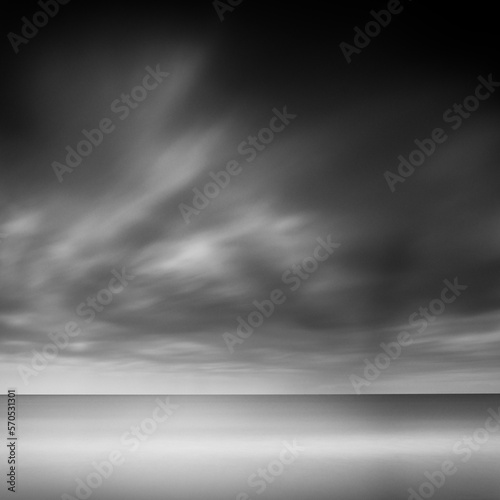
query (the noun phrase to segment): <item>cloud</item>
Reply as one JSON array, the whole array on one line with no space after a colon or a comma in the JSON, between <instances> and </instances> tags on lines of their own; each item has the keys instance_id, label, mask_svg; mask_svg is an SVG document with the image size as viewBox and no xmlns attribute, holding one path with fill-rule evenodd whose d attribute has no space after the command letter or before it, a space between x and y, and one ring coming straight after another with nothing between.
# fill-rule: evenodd
<instances>
[{"instance_id":1,"label":"cloud","mask_svg":"<svg viewBox=\"0 0 500 500\"><path fill-rule=\"evenodd\" d=\"M413 79L394 69L374 72L370 85L360 80L355 68L340 81L337 69L325 76L316 67L292 80L282 62L267 73L240 73L246 62L236 48L224 44L230 34L204 34L187 42L177 31L160 36L152 24L150 32L134 33L131 52L119 44L120 27L105 32L99 27L92 43L81 33L57 53L32 55L33 72L20 62L21 85L6 108L20 137L3 130L0 140L5 153L0 222L0 348L9 367L8 380L17 380L16 363L30 363L33 349L42 349L50 332L61 331L68 321L78 321L83 330L36 381L33 391L56 392L59 373L65 373L74 391L95 391L99 372L108 391L122 390L116 374L137 376L145 387L173 386L184 376L184 390L231 391L350 391L348 377L369 356L378 353L380 342L395 338L411 313L437 296L443 279L457 276L470 288L426 335L419 338L399 365L385 375L379 389L406 391L413 380L419 387L436 380L443 391L456 389L451 374L459 371L482 387L490 387L487 377L499 378L493 359L499 354L497 270L500 239L495 235L500 215L496 107L489 101L392 194L382 174L397 167L397 156L410 154L416 138L423 138L442 123L442 112L472 90L451 70L438 75L426 69ZM318 237L330 234L341 246L276 312L231 358L220 334L235 331L238 316L249 315L254 300L265 300L274 288L285 288L282 273L312 254ZM96 127L104 117L113 117L117 129L60 184L50 165L65 158L65 147L79 142L82 129ZM187 226L178 209L180 203L192 203L193 189L209 182L209 175L237 158L244 170ZM122 122L110 111L110 102L140 83L147 65L158 65L170 75ZM268 124L273 109L285 106L298 117L250 163L237 151L239 144ZM111 271L126 266L137 278L88 324L76 309L107 284ZM239 50L250 58L254 50L240 40ZM9 75L5 88L14 87Z\"/></svg>"}]
</instances>

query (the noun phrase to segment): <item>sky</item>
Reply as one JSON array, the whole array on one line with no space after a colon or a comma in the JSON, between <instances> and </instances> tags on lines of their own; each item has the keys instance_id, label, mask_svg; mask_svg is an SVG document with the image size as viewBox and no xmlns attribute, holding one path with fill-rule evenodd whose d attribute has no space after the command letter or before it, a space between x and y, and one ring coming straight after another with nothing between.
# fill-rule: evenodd
<instances>
[{"instance_id":1,"label":"sky","mask_svg":"<svg viewBox=\"0 0 500 500\"><path fill-rule=\"evenodd\" d=\"M105 6L74 0L62 6L31 39L8 38L9 32L21 36L24 15L30 21L41 6L29 1L8 8L3 20L0 138L0 381L27 394L356 394L356 382L364 393L423 393L498 392L500 385L500 292L499 106L497 36L484 8L439 12L424 2L401 2L401 8L369 43L346 58L340 44L353 44L354 34L388 4L382 2L333 7L274 6L245 1L221 13L210 2L160 7L148 1L133 5L109 2ZM443 131L432 152L405 178L398 173L399 155L405 158L437 129ZM476 109L461 116L453 107L473 95L483 85ZM396 342L402 331L407 333L399 354L389 359L381 346ZM66 156L86 139L84 129L96 144L82 145L80 162ZM364 369L377 358L380 366L370 381ZM260 325L238 333L239 319ZM419 311L433 301L435 313L426 318ZM256 303L267 304L268 317L258 313Z\"/></svg>"}]
</instances>

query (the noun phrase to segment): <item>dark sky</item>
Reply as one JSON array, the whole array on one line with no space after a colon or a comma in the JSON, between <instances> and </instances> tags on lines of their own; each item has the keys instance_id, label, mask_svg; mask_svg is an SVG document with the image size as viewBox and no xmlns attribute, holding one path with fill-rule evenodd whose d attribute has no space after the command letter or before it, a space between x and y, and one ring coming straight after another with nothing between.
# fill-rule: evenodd
<instances>
[{"instance_id":1,"label":"dark sky","mask_svg":"<svg viewBox=\"0 0 500 500\"><path fill-rule=\"evenodd\" d=\"M365 392L495 392L499 390L500 320L500 203L499 90L494 91L460 122L452 108L474 93L481 80L500 81L494 11L487 2L436 8L428 2L401 1L402 10L348 63L338 45L353 42L355 26L363 30L373 10L387 9L387 2L358 3L354 6L243 1L220 20L212 3L95 3L72 0L15 53L7 34L21 34L24 16L31 20L40 7L34 2L18 2L3 13L0 139L0 331L1 379L30 393L261 393L266 392L351 393L351 375L362 376L366 358L371 361L381 352L380 344L394 341L402 330L410 332L413 341ZM229 352L223 333L235 335L239 316L245 318L277 288L287 297L252 335ZM53 162L65 163L67 145L76 148L85 130L95 129L107 117L114 127L82 162L58 181ZM405 158L438 127L448 135L413 173L391 191L384 173L398 173L399 154ZM33 356L51 342L49 336L74 320L82 330L24 386L18 367L32 369ZM193 206L194 189L202 189L233 159L242 167L225 188L186 223L179 206ZM107 287L114 271L125 267L135 278L90 320L76 311L80 304ZM446 279L468 287L424 329L408 324L410 316L440 297ZM320 237L341 245L293 291L283 274L313 255ZM284 108L295 117L251 160L238 146L264 128ZM148 66L169 74L124 116L114 111L111 105L144 81Z\"/></svg>"}]
</instances>

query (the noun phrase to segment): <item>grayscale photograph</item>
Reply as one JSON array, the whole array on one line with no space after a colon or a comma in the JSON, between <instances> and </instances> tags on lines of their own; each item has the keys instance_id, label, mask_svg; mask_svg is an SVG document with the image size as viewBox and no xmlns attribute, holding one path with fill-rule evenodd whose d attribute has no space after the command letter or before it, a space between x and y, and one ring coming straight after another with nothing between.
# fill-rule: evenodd
<instances>
[{"instance_id":1,"label":"grayscale photograph","mask_svg":"<svg viewBox=\"0 0 500 500\"><path fill-rule=\"evenodd\" d=\"M0 220L0 498L8 500L494 500L500 499L500 79L498 18L493 3L434 3L417 0L379 0L346 3L262 2L250 0L207 0L200 2L22 0L4 3L1 19Z\"/></svg>"}]
</instances>

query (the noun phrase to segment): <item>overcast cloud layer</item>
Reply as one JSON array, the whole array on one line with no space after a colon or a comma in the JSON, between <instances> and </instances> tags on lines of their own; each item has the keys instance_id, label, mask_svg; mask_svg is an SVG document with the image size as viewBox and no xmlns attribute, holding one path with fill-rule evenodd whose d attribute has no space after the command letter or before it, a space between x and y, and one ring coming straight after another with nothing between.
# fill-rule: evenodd
<instances>
[{"instance_id":1,"label":"overcast cloud layer","mask_svg":"<svg viewBox=\"0 0 500 500\"><path fill-rule=\"evenodd\" d=\"M491 54L493 34L472 16L465 34L466 13L447 13L457 21L446 23L444 15L410 3L349 65L338 46L369 20L370 9L384 9L386 3L339 12L334 20L322 12L272 8L244 1L221 22L213 6L156 10L152 5L91 8L76 0L67 5L16 55L6 37L3 43L0 212L0 379L29 393L354 393L350 375L362 376L366 358L372 361L381 351L380 343L394 342L401 331L409 331L413 341L364 392L497 392L500 387L500 293L499 100L495 91L454 131L442 113L474 92L480 75L500 81L496 54ZM448 139L392 193L383 172L397 172L399 154L405 157L438 126L446 130ZM51 164L65 161L66 146L73 147L105 117L117 127L60 183ZM277 288L287 297L261 325L231 352L222 334L236 335L239 316L245 318ZM200 213L184 218L178 205L193 206L194 188L201 189L233 159L243 168ZM32 369L33 357L73 320L83 330L24 386L18 367ZM446 279L468 287L423 331L408 325L408 317L440 296ZM144 80L148 67L169 73L123 121L109 106ZM285 272L314 254L320 237L340 244L295 291L282 279ZM237 151L240 144L268 124L277 111L296 115L253 160ZM134 279L93 317L76 312L79 305L98 294L123 267ZM10 14L4 31L20 33L22 15L32 16L39 8L28 2Z\"/></svg>"}]
</instances>

